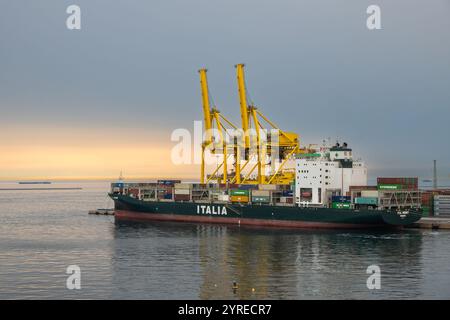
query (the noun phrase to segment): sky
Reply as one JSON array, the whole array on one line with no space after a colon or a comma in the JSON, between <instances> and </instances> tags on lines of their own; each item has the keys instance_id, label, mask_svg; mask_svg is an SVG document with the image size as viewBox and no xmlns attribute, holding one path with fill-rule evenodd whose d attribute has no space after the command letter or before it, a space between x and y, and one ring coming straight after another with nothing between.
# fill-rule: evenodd
<instances>
[{"instance_id":1,"label":"sky","mask_svg":"<svg viewBox=\"0 0 450 320\"><path fill-rule=\"evenodd\" d=\"M304 0L151 0L92 0L50 1L0 0L0 179L60 179L117 177L121 169L127 177L198 177L199 165L173 165L169 158L174 144L169 137L176 128L192 129L194 120L202 120L200 87L197 70L207 66L210 90L218 107L224 115L239 124L239 107L234 64L245 63L248 89L252 99L264 114L285 130L298 132L302 144L319 143L325 138L345 140L368 165L370 175L418 175L424 178L431 177L432 160L437 159L440 178L447 179L450 173L450 0ZM68 30L66 9L71 3L81 7L81 30ZM377 4L381 9L381 30L367 30L367 6Z\"/></svg>"}]
</instances>

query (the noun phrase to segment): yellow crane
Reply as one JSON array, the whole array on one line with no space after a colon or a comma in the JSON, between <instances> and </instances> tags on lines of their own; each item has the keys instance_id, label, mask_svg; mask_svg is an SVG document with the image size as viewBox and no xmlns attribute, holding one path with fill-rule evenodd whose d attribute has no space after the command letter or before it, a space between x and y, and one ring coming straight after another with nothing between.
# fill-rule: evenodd
<instances>
[{"instance_id":1,"label":"yellow crane","mask_svg":"<svg viewBox=\"0 0 450 320\"><path fill-rule=\"evenodd\" d=\"M240 158L239 149L236 145L236 140L233 134L227 131L231 129L237 130L238 129L234 124L221 114L215 105L211 107L208 83L207 78L207 69L204 68L199 70L202 95L203 113L204 117L205 137L202 143L201 166L201 183L207 183L214 179L219 183L229 183L227 159L228 161L228 153L230 149L233 151L234 157L234 169L231 178L239 184L241 180L240 163ZM210 175L206 176L205 171L205 153L207 149L210 149L212 154L216 154L221 151L223 156L222 161ZM227 141L227 136L233 138L233 143L228 145ZM222 168L222 174L219 173ZM214 133L217 133L218 138Z\"/></svg>"},{"instance_id":2,"label":"yellow crane","mask_svg":"<svg viewBox=\"0 0 450 320\"><path fill-rule=\"evenodd\" d=\"M295 171L286 167L287 160L294 158L295 154L305 151L300 148L300 140L298 134L282 130L260 112L256 106L248 103L246 83L245 82L244 64L236 64L236 68L242 127L244 134L244 158L247 162L239 169L241 170L250 162L251 134L251 128L256 136L256 163L247 173L241 183L247 183L270 184L290 184L295 178ZM277 157L271 161L276 161L280 164L274 173L266 175L265 171L267 156L273 155ZM271 137L267 135L268 131L273 132L274 129L278 137L277 141L272 141ZM257 180L249 178L257 167ZM268 128L265 130L261 131L264 127L264 123ZM261 136L262 132L267 136ZM274 152L278 149L278 154Z\"/></svg>"}]
</instances>

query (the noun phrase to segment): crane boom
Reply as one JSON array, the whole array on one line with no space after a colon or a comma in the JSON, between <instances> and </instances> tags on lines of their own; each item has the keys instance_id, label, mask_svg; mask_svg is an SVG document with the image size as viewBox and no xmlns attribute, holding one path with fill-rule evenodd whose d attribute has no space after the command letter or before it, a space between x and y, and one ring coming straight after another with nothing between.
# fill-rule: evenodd
<instances>
[{"instance_id":1,"label":"crane boom","mask_svg":"<svg viewBox=\"0 0 450 320\"><path fill-rule=\"evenodd\" d=\"M212 141L211 133L212 125L211 108L210 104L209 91L207 79L207 69L201 69L199 70L200 76L200 80L202 95L203 112L204 118L204 122L206 134L205 143L211 143Z\"/></svg>"},{"instance_id":2,"label":"crane boom","mask_svg":"<svg viewBox=\"0 0 450 320\"><path fill-rule=\"evenodd\" d=\"M246 91L244 73L244 64L236 64L237 72L237 77L238 87L240 106L241 117L243 133L244 133L244 145L245 149L250 148L250 141L248 133L249 125L249 112L248 108Z\"/></svg>"}]
</instances>

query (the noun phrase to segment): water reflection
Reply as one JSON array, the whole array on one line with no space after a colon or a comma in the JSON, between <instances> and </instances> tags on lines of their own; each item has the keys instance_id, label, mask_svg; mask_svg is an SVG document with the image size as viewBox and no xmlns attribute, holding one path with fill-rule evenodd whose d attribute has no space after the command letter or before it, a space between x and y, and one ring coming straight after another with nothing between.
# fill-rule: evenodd
<instances>
[{"instance_id":1,"label":"water reflection","mask_svg":"<svg viewBox=\"0 0 450 320\"><path fill-rule=\"evenodd\" d=\"M293 299L324 298L331 299L342 298L346 299L412 297L419 295L422 281L422 234L416 231L384 232L317 230L289 230L246 228L233 226L158 222L146 223L129 223L119 222L114 230L116 249L115 277L118 283L123 283L123 270L128 269L128 274L143 271L153 280L136 285L144 297L219 299ZM371 291L366 288L367 267L373 264L379 265L382 273L382 290ZM237 282L238 288L233 291L233 282ZM128 281L136 281L130 277Z\"/></svg>"}]
</instances>

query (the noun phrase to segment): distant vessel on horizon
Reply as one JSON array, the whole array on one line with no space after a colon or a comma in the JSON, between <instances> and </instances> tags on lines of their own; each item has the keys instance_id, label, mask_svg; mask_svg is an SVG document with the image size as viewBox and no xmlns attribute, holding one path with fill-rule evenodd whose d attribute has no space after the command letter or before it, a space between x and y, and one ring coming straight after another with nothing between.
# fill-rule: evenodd
<instances>
[{"instance_id":1,"label":"distant vessel on horizon","mask_svg":"<svg viewBox=\"0 0 450 320\"><path fill-rule=\"evenodd\" d=\"M22 181L18 182L18 184L51 184L51 182L49 181Z\"/></svg>"}]
</instances>

